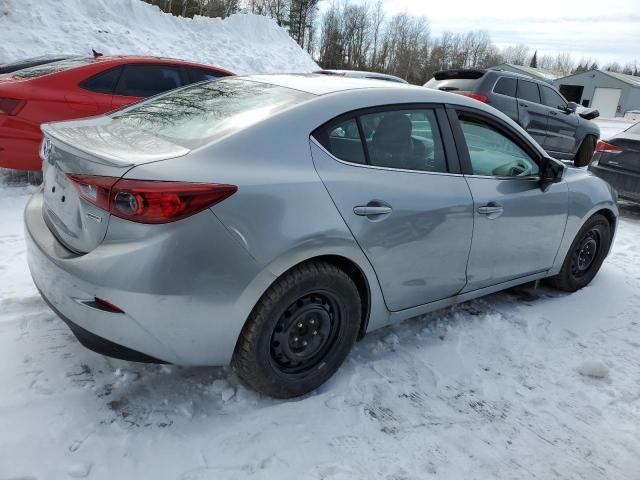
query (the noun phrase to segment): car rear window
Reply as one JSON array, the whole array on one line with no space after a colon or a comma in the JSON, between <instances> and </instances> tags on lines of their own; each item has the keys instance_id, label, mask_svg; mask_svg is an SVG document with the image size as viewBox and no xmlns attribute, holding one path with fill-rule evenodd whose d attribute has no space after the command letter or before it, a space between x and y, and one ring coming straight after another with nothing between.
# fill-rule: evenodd
<instances>
[{"instance_id":1,"label":"car rear window","mask_svg":"<svg viewBox=\"0 0 640 480\"><path fill-rule=\"evenodd\" d=\"M87 58L85 59L77 59L65 60L32 67L20 70L13 75L15 78L26 79L35 78L50 74L56 73L78 67L90 64L95 60L91 58Z\"/></svg>"},{"instance_id":2,"label":"car rear window","mask_svg":"<svg viewBox=\"0 0 640 480\"><path fill-rule=\"evenodd\" d=\"M431 88L438 89L444 91L464 91L466 92L473 91L478 83L478 79L452 79L440 80L432 79L424 86Z\"/></svg>"},{"instance_id":3,"label":"car rear window","mask_svg":"<svg viewBox=\"0 0 640 480\"><path fill-rule=\"evenodd\" d=\"M271 84L229 77L215 81L197 84L158 97L116 113L112 117L115 121L120 122L127 126L145 131L161 137L173 143L190 149L197 148L224 136L241 130L259 122L274 114L314 97L313 94Z\"/></svg>"}]
</instances>

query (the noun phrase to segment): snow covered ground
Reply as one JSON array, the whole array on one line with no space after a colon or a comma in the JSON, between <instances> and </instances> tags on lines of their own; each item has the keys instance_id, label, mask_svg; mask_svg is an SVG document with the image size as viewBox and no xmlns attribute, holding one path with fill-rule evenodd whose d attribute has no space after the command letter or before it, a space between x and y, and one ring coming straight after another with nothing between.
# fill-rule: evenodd
<instances>
[{"instance_id":1,"label":"snow covered ground","mask_svg":"<svg viewBox=\"0 0 640 480\"><path fill-rule=\"evenodd\" d=\"M571 296L531 285L480 299L368 335L360 342L339 373L316 393L290 402L263 398L243 387L232 373L224 369L142 365L105 358L84 349L41 300L31 282L27 268L21 220L22 210L34 187L2 185L0 193L0 480L69 478L182 480L271 479L526 479L640 479L640 207L625 207L613 251L592 285Z\"/></svg>"},{"instance_id":2,"label":"snow covered ground","mask_svg":"<svg viewBox=\"0 0 640 480\"><path fill-rule=\"evenodd\" d=\"M67 0L63 2L51 0L0 0L0 63L33 56L64 53L90 56L92 48L106 54L138 54L178 58L200 62L228 69L238 74L283 72L307 72L318 68L309 55L299 47L289 35L272 20L262 16L237 14L225 19L198 17L192 19L177 17L164 13L157 7L135 0Z\"/></svg>"},{"instance_id":3,"label":"snow covered ground","mask_svg":"<svg viewBox=\"0 0 640 480\"><path fill-rule=\"evenodd\" d=\"M623 118L597 118L593 121L600 127L600 136L602 139L606 139L628 128L636 122Z\"/></svg>"}]
</instances>

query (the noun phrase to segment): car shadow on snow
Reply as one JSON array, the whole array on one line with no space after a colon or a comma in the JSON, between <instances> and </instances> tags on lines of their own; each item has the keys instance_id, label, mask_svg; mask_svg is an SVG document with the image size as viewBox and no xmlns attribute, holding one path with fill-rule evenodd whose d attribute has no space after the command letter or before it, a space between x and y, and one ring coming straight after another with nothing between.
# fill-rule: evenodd
<instances>
[{"instance_id":1,"label":"car shadow on snow","mask_svg":"<svg viewBox=\"0 0 640 480\"><path fill-rule=\"evenodd\" d=\"M89 372L94 385L92 389L108 413L102 424L115 422L132 428L145 427L165 428L203 418L217 417L221 420L235 416L254 413L260 409L290 402L305 402L317 397L331 397L349 388L350 378L359 369L380 361L394 361L398 345L420 348L448 341L450 327L464 328L464 322L474 318L482 321L488 316L513 307L514 302L531 306L546 299L560 297L566 295L541 286L534 288L535 284L531 283L441 310L369 333L357 344L346 363L329 382L311 394L287 401L271 399L246 388L229 367L187 367L141 364L110 359L87 352L81 353L84 363L77 368L80 373Z\"/></svg>"}]
</instances>

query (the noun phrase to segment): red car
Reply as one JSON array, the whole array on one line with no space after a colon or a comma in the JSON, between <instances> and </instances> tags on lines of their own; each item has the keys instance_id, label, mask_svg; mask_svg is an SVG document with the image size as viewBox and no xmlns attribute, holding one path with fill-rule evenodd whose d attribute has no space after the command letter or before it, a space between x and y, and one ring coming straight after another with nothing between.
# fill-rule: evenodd
<instances>
[{"instance_id":1,"label":"red car","mask_svg":"<svg viewBox=\"0 0 640 480\"><path fill-rule=\"evenodd\" d=\"M42 123L72 119L102 114L174 88L204 80L232 75L232 73L218 68L172 59L130 56L96 56L92 58L75 58L33 67L0 76L0 167L24 170L41 170L39 151L42 135L40 128Z\"/></svg>"}]
</instances>

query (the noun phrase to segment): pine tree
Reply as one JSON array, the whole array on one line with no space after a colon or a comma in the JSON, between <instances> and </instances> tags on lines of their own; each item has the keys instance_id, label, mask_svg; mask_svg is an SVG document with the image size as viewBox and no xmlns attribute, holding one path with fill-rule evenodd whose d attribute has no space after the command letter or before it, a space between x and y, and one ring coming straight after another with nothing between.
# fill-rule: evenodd
<instances>
[{"instance_id":1,"label":"pine tree","mask_svg":"<svg viewBox=\"0 0 640 480\"><path fill-rule=\"evenodd\" d=\"M537 50L536 50L530 62L530 67L535 68L537 68Z\"/></svg>"}]
</instances>

